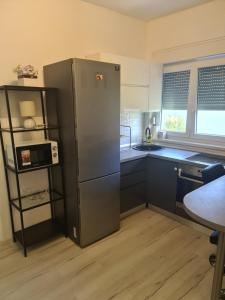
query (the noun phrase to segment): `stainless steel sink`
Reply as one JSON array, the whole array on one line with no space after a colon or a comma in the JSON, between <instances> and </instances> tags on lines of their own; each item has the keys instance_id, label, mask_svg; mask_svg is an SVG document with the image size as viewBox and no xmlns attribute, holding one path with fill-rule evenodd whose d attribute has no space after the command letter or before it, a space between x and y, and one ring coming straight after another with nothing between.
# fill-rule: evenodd
<instances>
[{"instance_id":1,"label":"stainless steel sink","mask_svg":"<svg viewBox=\"0 0 225 300\"><path fill-rule=\"evenodd\" d=\"M158 145L150 144L138 144L140 145L136 145L132 147L134 150L143 151L154 151L162 149L162 147Z\"/></svg>"}]
</instances>

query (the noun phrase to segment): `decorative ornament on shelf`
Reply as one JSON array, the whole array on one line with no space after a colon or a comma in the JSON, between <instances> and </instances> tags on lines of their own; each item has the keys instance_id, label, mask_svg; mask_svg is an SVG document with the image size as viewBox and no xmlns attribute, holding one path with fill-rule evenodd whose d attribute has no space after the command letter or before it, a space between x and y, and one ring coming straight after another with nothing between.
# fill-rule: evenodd
<instances>
[{"instance_id":1,"label":"decorative ornament on shelf","mask_svg":"<svg viewBox=\"0 0 225 300\"><path fill-rule=\"evenodd\" d=\"M17 65L17 66L14 70L14 71L17 75L18 81L18 85L21 86L35 86L37 85L38 71L31 65L21 66L23 65Z\"/></svg>"}]
</instances>

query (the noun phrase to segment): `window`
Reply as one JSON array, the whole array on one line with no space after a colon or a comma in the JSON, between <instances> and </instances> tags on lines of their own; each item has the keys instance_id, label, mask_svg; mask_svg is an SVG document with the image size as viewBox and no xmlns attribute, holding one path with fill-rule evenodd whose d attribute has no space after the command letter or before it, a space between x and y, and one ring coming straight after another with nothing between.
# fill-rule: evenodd
<instances>
[{"instance_id":1,"label":"window","mask_svg":"<svg viewBox=\"0 0 225 300\"><path fill-rule=\"evenodd\" d=\"M164 65L164 70L162 86L162 106L161 129L166 130L168 134L168 139L188 141L195 143L225 145L225 56L222 58L213 58L201 59L186 63Z\"/></svg>"},{"instance_id":2,"label":"window","mask_svg":"<svg viewBox=\"0 0 225 300\"><path fill-rule=\"evenodd\" d=\"M225 136L225 65L218 66L204 67L198 69L198 79L197 102L197 112L196 133L199 134Z\"/></svg>"},{"instance_id":3,"label":"window","mask_svg":"<svg viewBox=\"0 0 225 300\"><path fill-rule=\"evenodd\" d=\"M163 78L162 101L162 123L161 125L162 129L173 132L178 132L182 133L186 132L187 109L188 105L189 86L190 74L190 69L185 71L173 72L163 74Z\"/></svg>"}]
</instances>

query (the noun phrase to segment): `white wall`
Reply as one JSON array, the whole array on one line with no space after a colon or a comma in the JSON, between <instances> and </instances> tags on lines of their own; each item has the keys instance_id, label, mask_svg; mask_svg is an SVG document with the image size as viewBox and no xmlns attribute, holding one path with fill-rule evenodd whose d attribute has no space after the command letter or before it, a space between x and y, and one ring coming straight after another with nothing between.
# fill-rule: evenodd
<instances>
[{"instance_id":1,"label":"white wall","mask_svg":"<svg viewBox=\"0 0 225 300\"><path fill-rule=\"evenodd\" d=\"M14 79L12 72L12 68L18 63L25 64L31 63L38 67L41 72L42 65L70 57L81 56L88 53L104 51L138 57L144 57L146 49L145 45L146 41L145 36L145 23L99 7L77 0L41 0L37 1L25 0L0 0L0 32L1 36L0 77L0 82L5 83Z\"/></svg>"},{"instance_id":2,"label":"white wall","mask_svg":"<svg viewBox=\"0 0 225 300\"><path fill-rule=\"evenodd\" d=\"M147 51L149 56L156 61L165 62L171 62L189 59L195 57L219 53L225 53L225 0L217 0L205 4L160 18L148 22L147 37L148 49Z\"/></svg>"},{"instance_id":3,"label":"white wall","mask_svg":"<svg viewBox=\"0 0 225 300\"><path fill-rule=\"evenodd\" d=\"M42 81L42 66L46 64L72 57L83 57L88 54L99 52L107 52L140 58L144 58L146 53L146 23L78 0L41 0L37 1L25 0L0 0L0 34L1 38L0 45L1 52L0 59L0 84L6 84L11 83L16 80L16 76L11 70L18 64L31 64L38 68L40 75ZM0 241L9 238L11 234L8 208L4 175L3 171L2 156L0 158ZM40 213L43 217L43 209Z\"/></svg>"}]
</instances>

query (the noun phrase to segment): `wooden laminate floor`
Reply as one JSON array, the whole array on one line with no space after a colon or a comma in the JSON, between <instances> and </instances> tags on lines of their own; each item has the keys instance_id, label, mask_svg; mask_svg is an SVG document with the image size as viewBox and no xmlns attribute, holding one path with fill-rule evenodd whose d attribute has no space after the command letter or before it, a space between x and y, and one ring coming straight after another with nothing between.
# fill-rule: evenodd
<instances>
[{"instance_id":1,"label":"wooden laminate floor","mask_svg":"<svg viewBox=\"0 0 225 300\"><path fill-rule=\"evenodd\" d=\"M23 257L21 252L16 245L8 242L0 243L0 300L34 300L38 299L47 300L59 299L66 300L148 300L202 300L210 300L210 294L213 270L208 263L208 257L214 248L209 244L207 236L158 213L146 209L122 220L120 231L101 241L85 249L81 249L76 246L68 239L60 238L30 251L27 258Z\"/></svg>"}]
</instances>

